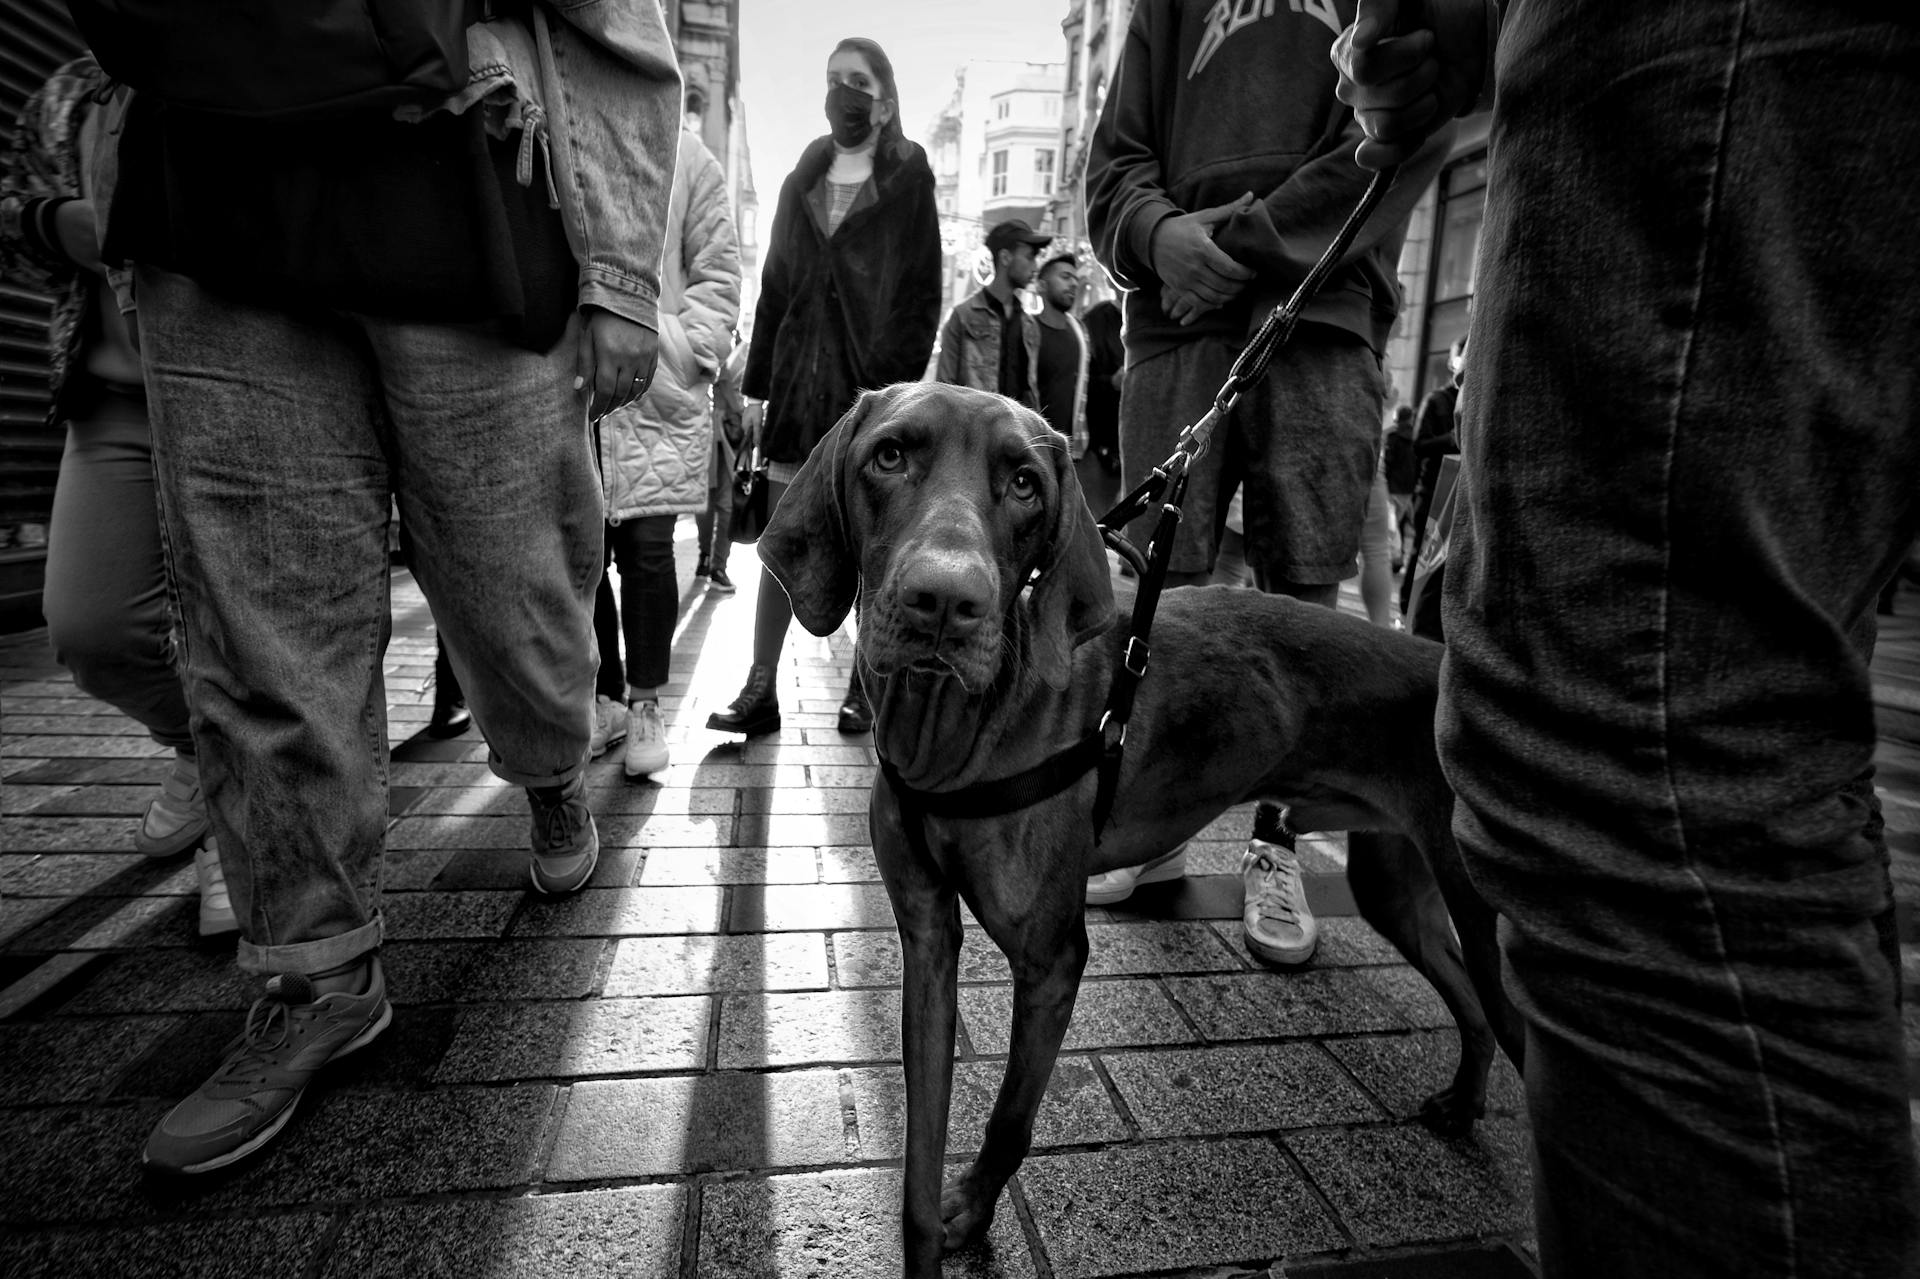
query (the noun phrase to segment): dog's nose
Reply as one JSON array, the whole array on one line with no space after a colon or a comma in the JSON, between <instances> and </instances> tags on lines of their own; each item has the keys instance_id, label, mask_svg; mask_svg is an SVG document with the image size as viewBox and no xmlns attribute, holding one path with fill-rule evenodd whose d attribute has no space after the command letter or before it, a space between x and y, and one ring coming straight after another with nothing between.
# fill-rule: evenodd
<instances>
[{"instance_id":1,"label":"dog's nose","mask_svg":"<svg viewBox=\"0 0 1920 1279\"><path fill-rule=\"evenodd\" d=\"M963 637L978 629L988 615L991 603L986 576L978 564L962 561L957 557L925 557L902 574L898 590L899 603L913 625L938 637Z\"/></svg>"}]
</instances>

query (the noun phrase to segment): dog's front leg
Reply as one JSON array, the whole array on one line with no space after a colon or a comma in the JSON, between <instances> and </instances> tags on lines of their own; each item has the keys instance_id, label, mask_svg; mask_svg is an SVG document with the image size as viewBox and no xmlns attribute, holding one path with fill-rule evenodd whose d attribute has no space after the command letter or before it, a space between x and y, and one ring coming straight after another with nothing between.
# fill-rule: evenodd
<instances>
[{"instance_id":1,"label":"dog's front leg","mask_svg":"<svg viewBox=\"0 0 1920 1279\"><path fill-rule=\"evenodd\" d=\"M1043 1099L1071 1017L1089 949L1083 910L1077 897L1083 878L1075 877L1069 885L1076 895L1063 903L1063 909L1030 916L1015 927L986 900L969 900L977 915L1008 957L1015 977L1009 1062L976 1160L944 1195L945 1243L950 1250L982 1238L991 1223L1000 1193L1029 1152L1036 1115Z\"/></svg>"},{"instance_id":2,"label":"dog's front leg","mask_svg":"<svg viewBox=\"0 0 1920 1279\"><path fill-rule=\"evenodd\" d=\"M927 856L917 855L900 828L898 814L875 793L872 828L877 861L895 913L902 952L902 1042L907 1111L902 1228L904 1274L910 1279L935 1279L940 1274L943 1239L941 1185L950 1107L957 1010L957 971L961 932L957 893Z\"/></svg>"}]
</instances>

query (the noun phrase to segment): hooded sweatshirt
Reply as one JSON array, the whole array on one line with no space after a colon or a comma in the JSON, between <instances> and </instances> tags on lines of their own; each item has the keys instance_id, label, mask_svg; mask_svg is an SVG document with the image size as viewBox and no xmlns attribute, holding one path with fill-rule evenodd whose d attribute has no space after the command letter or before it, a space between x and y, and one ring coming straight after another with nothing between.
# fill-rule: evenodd
<instances>
[{"instance_id":1,"label":"hooded sweatshirt","mask_svg":"<svg viewBox=\"0 0 1920 1279\"><path fill-rule=\"evenodd\" d=\"M1335 98L1336 73L1328 54L1335 37L1353 20L1354 0L1141 0L1134 9L1123 53L1091 144L1086 187L1088 222L1101 260L1126 288L1126 340L1130 361L1146 359L1200 336L1219 333L1240 341L1306 276L1363 195L1372 175L1352 160L1363 135L1351 110ZM1445 159L1454 132L1449 124L1402 167L1396 183L1301 318L1354 333L1382 353L1402 300L1395 269L1409 214ZM1165 314L1149 250L1154 230L1165 218L1233 202L1249 192L1255 199L1215 230L1215 244L1258 275L1237 298L1184 329Z\"/></svg>"}]
</instances>

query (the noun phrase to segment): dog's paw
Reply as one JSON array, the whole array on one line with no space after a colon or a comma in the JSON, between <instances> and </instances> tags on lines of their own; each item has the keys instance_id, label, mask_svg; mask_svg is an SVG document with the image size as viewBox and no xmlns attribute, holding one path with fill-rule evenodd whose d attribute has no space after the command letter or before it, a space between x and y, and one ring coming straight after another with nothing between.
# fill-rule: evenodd
<instances>
[{"instance_id":1,"label":"dog's paw","mask_svg":"<svg viewBox=\"0 0 1920 1279\"><path fill-rule=\"evenodd\" d=\"M1421 1122L1437 1135L1447 1138L1463 1137L1471 1132L1474 1122L1485 1114L1484 1099L1456 1086L1451 1086L1430 1096L1422 1105L1417 1116Z\"/></svg>"},{"instance_id":2,"label":"dog's paw","mask_svg":"<svg viewBox=\"0 0 1920 1279\"><path fill-rule=\"evenodd\" d=\"M984 1239L993 1219L999 1188L985 1186L975 1172L971 1171L947 1187L943 1194L941 1208L944 1228L943 1247L949 1253Z\"/></svg>"}]
</instances>

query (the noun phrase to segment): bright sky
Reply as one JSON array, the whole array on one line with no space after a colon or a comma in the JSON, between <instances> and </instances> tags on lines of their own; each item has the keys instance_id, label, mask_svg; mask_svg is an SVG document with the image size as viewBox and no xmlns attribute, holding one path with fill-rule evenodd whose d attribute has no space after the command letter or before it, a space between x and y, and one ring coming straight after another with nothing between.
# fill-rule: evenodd
<instances>
[{"instance_id":1,"label":"bright sky","mask_svg":"<svg viewBox=\"0 0 1920 1279\"><path fill-rule=\"evenodd\" d=\"M826 61L834 45L845 36L864 36L879 42L894 64L902 101L902 123L909 138L923 142L926 128L951 95L956 67L975 59L1065 62L1065 44L1059 25L1068 8L1067 0L740 0L741 88L763 228L770 226L780 186L808 142L828 131L823 112Z\"/></svg>"}]
</instances>

